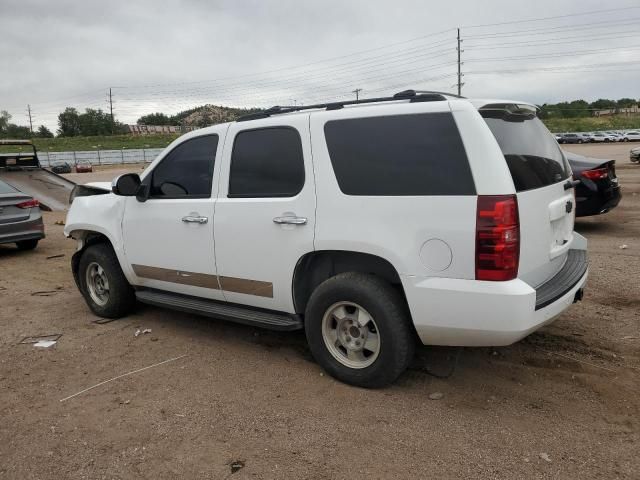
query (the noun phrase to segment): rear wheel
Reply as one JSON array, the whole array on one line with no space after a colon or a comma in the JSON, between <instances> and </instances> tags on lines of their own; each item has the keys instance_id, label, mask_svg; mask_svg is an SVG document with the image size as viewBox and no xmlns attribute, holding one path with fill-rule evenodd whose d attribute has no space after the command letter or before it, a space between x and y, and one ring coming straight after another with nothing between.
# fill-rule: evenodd
<instances>
[{"instance_id":1,"label":"rear wheel","mask_svg":"<svg viewBox=\"0 0 640 480\"><path fill-rule=\"evenodd\" d=\"M135 293L123 273L113 249L108 244L98 244L90 246L84 251L80 260L78 276L82 292L89 307L98 316L109 318L119 318L129 313L135 305Z\"/></svg>"},{"instance_id":2,"label":"rear wheel","mask_svg":"<svg viewBox=\"0 0 640 480\"><path fill-rule=\"evenodd\" d=\"M17 242L16 243L18 249L21 250L32 250L36 248L38 244L39 240L37 239L32 239L30 240L25 240Z\"/></svg>"},{"instance_id":3,"label":"rear wheel","mask_svg":"<svg viewBox=\"0 0 640 480\"><path fill-rule=\"evenodd\" d=\"M407 368L413 357L415 342L414 331L403 299L389 284L376 276L351 272L337 275L323 282L313 293L308 303L305 318L306 335L312 353L317 362L331 375L339 380L352 385L371 388L382 387L391 383Z\"/></svg>"}]
</instances>

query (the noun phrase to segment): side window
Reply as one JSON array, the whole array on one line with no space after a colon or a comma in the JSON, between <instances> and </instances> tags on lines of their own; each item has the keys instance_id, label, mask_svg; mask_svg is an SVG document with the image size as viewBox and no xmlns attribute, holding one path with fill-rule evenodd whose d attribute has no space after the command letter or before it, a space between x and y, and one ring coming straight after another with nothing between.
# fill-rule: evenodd
<instances>
[{"instance_id":1,"label":"side window","mask_svg":"<svg viewBox=\"0 0 640 480\"><path fill-rule=\"evenodd\" d=\"M207 135L188 140L175 147L152 171L150 198L205 198L210 197L211 193L213 170L218 142L218 135Z\"/></svg>"},{"instance_id":2,"label":"side window","mask_svg":"<svg viewBox=\"0 0 640 480\"><path fill-rule=\"evenodd\" d=\"M270 127L260 129L241 131L235 137L231 159L228 197L236 198L277 197L293 197L303 189L305 177L304 162L301 140L298 131L290 127Z\"/></svg>"},{"instance_id":3,"label":"side window","mask_svg":"<svg viewBox=\"0 0 640 480\"><path fill-rule=\"evenodd\" d=\"M348 119L328 121L324 128L328 151L338 184L342 192L347 195L380 196L455 195L475 195L475 187L465 150L455 122L451 113L429 113Z\"/></svg>"}]
</instances>

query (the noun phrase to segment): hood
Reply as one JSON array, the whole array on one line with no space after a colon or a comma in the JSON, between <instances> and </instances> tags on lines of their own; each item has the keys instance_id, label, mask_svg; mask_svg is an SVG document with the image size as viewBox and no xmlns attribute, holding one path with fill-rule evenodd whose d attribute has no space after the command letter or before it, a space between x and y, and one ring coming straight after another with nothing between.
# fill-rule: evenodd
<instances>
[{"instance_id":1,"label":"hood","mask_svg":"<svg viewBox=\"0 0 640 480\"><path fill-rule=\"evenodd\" d=\"M111 182L91 182L89 183L83 184L84 186L100 190L102 190L110 192L112 191L112 186Z\"/></svg>"}]
</instances>

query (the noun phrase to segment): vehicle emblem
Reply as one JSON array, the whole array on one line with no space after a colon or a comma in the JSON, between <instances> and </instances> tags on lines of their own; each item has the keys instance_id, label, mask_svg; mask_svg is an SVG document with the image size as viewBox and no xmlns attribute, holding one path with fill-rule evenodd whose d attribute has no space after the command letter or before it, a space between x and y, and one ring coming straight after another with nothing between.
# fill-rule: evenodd
<instances>
[{"instance_id":1,"label":"vehicle emblem","mask_svg":"<svg viewBox=\"0 0 640 480\"><path fill-rule=\"evenodd\" d=\"M567 201L566 206L566 213L571 213L573 209L573 203L571 201Z\"/></svg>"}]
</instances>

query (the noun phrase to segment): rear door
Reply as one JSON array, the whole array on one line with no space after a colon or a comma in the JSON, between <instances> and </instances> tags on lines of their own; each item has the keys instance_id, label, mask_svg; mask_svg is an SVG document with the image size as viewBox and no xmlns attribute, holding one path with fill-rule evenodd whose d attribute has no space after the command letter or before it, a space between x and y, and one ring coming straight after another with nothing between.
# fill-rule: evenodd
<instances>
[{"instance_id":1,"label":"rear door","mask_svg":"<svg viewBox=\"0 0 640 480\"><path fill-rule=\"evenodd\" d=\"M573 233L575 210L574 190L570 187L571 173L568 163L554 138L537 116L533 107L524 105L488 105L481 108L480 112L497 140L506 160L516 189L520 223L520 249L519 278L536 287L549 279L562 267L574 240Z\"/></svg>"},{"instance_id":2,"label":"rear door","mask_svg":"<svg viewBox=\"0 0 640 480\"><path fill-rule=\"evenodd\" d=\"M220 283L227 301L280 311L293 312L292 285L293 272L298 261L304 254L313 250L316 201L309 135L309 114L297 114L280 118L276 117L255 122L238 122L230 126L225 143L221 169L219 193L215 209L214 226L216 249L216 261Z\"/></svg>"}]
</instances>

